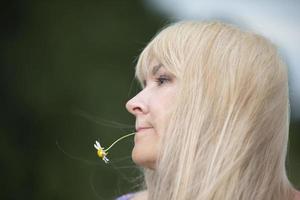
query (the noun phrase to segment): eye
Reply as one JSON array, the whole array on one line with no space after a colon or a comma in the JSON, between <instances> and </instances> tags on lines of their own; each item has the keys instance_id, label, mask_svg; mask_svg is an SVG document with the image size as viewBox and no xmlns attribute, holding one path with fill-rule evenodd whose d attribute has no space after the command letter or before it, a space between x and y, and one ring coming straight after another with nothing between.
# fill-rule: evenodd
<instances>
[{"instance_id":1,"label":"eye","mask_svg":"<svg viewBox=\"0 0 300 200\"><path fill-rule=\"evenodd\" d=\"M158 87L159 86L171 80L169 76L165 75L161 75L157 78L156 79L155 81L158 83Z\"/></svg>"}]
</instances>

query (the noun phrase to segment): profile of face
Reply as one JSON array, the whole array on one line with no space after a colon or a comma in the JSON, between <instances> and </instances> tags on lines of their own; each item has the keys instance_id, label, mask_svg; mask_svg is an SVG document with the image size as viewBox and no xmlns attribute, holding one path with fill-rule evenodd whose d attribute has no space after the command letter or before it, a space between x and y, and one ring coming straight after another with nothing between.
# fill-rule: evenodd
<instances>
[{"instance_id":1,"label":"profile of face","mask_svg":"<svg viewBox=\"0 0 300 200\"><path fill-rule=\"evenodd\" d=\"M159 141L166 128L172 108L172 104L176 95L178 84L178 80L173 74L166 70L164 66L155 60L150 63L150 73L144 82L144 88L135 96L126 103L126 107L129 112L135 116L136 120L135 124L136 132L134 140L135 144L132 153L132 158L135 163L141 166L151 169L155 169L155 166L159 150Z\"/></svg>"}]
</instances>

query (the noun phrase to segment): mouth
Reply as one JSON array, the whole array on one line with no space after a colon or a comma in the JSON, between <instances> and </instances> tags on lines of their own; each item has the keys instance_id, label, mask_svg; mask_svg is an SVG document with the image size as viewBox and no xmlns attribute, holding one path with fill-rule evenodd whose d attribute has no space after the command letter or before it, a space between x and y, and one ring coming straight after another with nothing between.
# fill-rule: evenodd
<instances>
[{"instance_id":1,"label":"mouth","mask_svg":"<svg viewBox=\"0 0 300 200\"><path fill-rule=\"evenodd\" d=\"M154 128L152 127L140 127L135 130L138 132L139 132L149 129Z\"/></svg>"}]
</instances>

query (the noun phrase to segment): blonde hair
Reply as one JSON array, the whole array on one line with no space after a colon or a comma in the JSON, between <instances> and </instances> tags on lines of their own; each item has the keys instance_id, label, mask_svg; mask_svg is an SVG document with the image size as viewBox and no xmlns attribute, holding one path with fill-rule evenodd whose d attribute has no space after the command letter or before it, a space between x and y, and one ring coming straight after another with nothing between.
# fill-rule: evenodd
<instances>
[{"instance_id":1,"label":"blonde hair","mask_svg":"<svg viewBox=\"0 0 300 200\"><path fill-rule=\"evenodd\" d=\"M216 22L183 21L171 25L162 30L147 46L141 54L136 67L136 76L142 82L149 72L151 59L156 59L180 80L180 87L178 97L167 128L160 141L160 150L155 171L145 169L145 182L148 192L148 200L155 200L265 200L288 200L293 198L293 189L286 175L285 162L287 149L289 126L289 109L287 68L279 56L277 50L267 39L253 33L240 30L232 25Z\"/></svg>"}]
</instances>

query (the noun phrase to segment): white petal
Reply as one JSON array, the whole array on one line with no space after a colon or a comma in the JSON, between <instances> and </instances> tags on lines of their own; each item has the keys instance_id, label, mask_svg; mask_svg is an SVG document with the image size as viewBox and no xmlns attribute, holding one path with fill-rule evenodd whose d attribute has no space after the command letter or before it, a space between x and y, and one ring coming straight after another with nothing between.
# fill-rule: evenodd
<instances>
[{"instance_id":1,"label":"white petal","mask_svg":"<svg viewBox=\"0 0 300 200\"><path fill-rule=\"evenodd\" d=\"M99 148L101 148L101 146L99 142L97 140L96 143Z\"/></svg>"},{"instance_id":2,"label":"white petal","mask_svg":"<svg viewBox=\"0 0 300 200\"><path fill-rule=\"evenodd\" d=\"M99 149L99 148L95 143L94 146L98 151Z\"/></svg>"},{"instance_id":3,"label":"white petal","mask_svg":"<svg viewBox=\"0 0 300 200\"><path fill-rule=\"evenodd\" d=\"M106 164L107 162L108 164L109 160L108 158L104 156L103 159Z\"/></svg>"}]
</instances>

